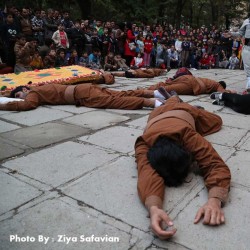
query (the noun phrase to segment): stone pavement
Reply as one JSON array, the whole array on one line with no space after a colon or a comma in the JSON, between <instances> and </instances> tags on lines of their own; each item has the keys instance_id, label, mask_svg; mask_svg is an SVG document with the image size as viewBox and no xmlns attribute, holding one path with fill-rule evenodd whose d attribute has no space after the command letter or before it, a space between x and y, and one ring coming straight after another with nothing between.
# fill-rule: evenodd
<instances>
[{"instance_id":1,"label":"stone pavement","mask_svg":"<svg viewBox=\"0 0 250 250\"><path fill-rule=\"evenodd\" d=\"M150 110L102 110L70 106L45 106L29 112L12 112L0 111L0 166L0 249L6 250L75 249L151 249L160 249L181 250L185 249L210 250L241 250L250 249L250 218L249 214L250 198L250 117L237 113L225 107L212 105L208 95L200 96L183 96L182 99L192 104L198 104L222 117L224 124L221 131L207 137L231 169L232 175L232 182L229 200L225 207L226 224L219 227L205 226L201 223L194 225L193 221L198 208L206 202L207 194L201 177L190 175L190 182L179 188L169 188L166 193L164 208L173 220L178 231L175 237L168 241L160 241L150 232L147 212L137 196L137 174L133 149L136 138L142 134ZM242 70L207 70L193 71L194 75L227 81L228 88L243 92L246 78ZM163 80L166 75L152 79L136 79L116 78L116 84L107 87L119 90L135 89L139 86L148 86ZM171 76L176 72L172 69L167 76Z\"/></svg>"}]
</instances>

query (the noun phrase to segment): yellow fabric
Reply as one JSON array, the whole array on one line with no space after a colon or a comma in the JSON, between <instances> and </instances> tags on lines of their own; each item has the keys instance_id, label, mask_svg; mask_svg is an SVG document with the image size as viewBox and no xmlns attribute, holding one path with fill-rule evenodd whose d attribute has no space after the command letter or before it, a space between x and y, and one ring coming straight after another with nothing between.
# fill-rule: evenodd
<instances>
[{"instance_id":1,"label":"yellow fabric","mask_svg":"<svg viewBox=\"0 0 250 250\"><path fill-rule=\"evenodd\" d=\"M76 84L80 82L84 79L86 83L86 79L93 80L99 78L100 72L91 69L76 65L71 66L67 66L58 68L53 68L47 69L22 72L18 74L13 73L9 74L0 75L0 89L5 86L6 86L5 90L1 91L1 94L4 95L8 92L17 87L22 85L33 86L38 86L46 84L67 84L71 85L72 84ZM32 82L31 85L27 83Z\"/></svg>"}]
</instances>

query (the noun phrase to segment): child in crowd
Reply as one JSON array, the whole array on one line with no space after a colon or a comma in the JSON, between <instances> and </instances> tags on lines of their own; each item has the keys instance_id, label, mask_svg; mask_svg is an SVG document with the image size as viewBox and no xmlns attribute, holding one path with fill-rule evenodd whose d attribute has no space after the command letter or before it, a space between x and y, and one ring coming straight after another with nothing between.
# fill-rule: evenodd
<instances>
[{"instance_id":1,"label":"child in crowd","mask_svg":"<svg viewBox=\"0 0 250 250\"><path fill-rule=\"evenodd\" d=\"M114 58L114 53L112 52L110 52L105 56L104 67L105 72L106 70L111 71L115 71L119 68L118 67L117 63Z\"/></svg>"},{"instance_id":2,"label":"child in crowd","mask_svg":"<svg viewBox=\"0 0 250 250\"><path fill-rule=\"evenodd\" d=\"M67 66L65 65L67 65L65 53L64 49L59 49L57 53L57 56L55 62L55 67Z\"/></svg>"},{"instance_id":3,"label":"child in crowd","mask_svg":"<svg viewBox=\"0 0 250 250\"><path fill-rule=\"evenodd\" d=\"M79 58L79 60L78 64L81 66L85 67L89 67L90 66L89 63L89 57L87 51L85 51L81 54L83 55Z\"/></svg>"},{"instance_id":4,"label":"child in crowd","mask_svg":"<svg viewBox=\"0 0 250 250\"><path fill-rule=\"evenodd\" d=\"M210 61L208 55L209 54L204 53L206 54L203 54L203 55L199 62L199 68L202 69L210 69Z\"/></svg>"},{"instance_id":5,"label":"child in crowd","mask_svg":"<svg viewBox=\"0 0 250 250\"><path fill-rule=\"evenodd\" d=\"M52 38L55 43L55 44L58 49L61 48L65 49L69 48L69 42L67 34L64 30L64 25L60 23L58 26L58 30L53 33Z\"/></svg>"},{"instance_id":6,"label":"child in crowd","mask_svg":"<svg viewBox=\"0 0 250 250\"><path fill-rule=\"evenodd\" d=\"M144 41L144 63L145 67L150 67L150 63L151 63L150 61L151 57L151 53L154 45L153 42L152 37L149 35L147 35Z\"/></svg>"},{"instance_id":7,"label":"child in crowd","mask_svg":"<svg viewBox=\"0 0 250 250\"><path fill-rule=\"evenodd\" d=\"M123 58L122 58L121 54L117 54L114 58L114 59L116 62L118 66L118 70L125 70L123 71L129 70L129 66L126 64L126 60Z\"/></svg>"},{"instance_id":8,"label":"child in crowd","mask_svg":"<svg viewBox=\"0 0 250 250\"><path fill-rule=\"evenodd\" d=\"M235 69L237 67L239 63L239 59L237 57L235 52L233 52L231 57L229 59L229 69Z\"/></svg>"},{"instance_id":9,"label":"child in crowd","mask_svg":"<svg viewBox=\"0 0 250 250\"><path fill-rule=\"evenodd\" d=\"M32 68L33 69L43 69L44 67L43 61L40 55L38 50L37 49L34 53L33 57L32 55L32 61L31 59L30 65Z\"/></svg>"},{"instance_id":10,"label":"child in crowd","mask_svg":"<svg viewBox=\"0 0 250 250\"><path fill-rule=\"evenodd\" d=\"M137 56L132 59L130 67L131 69L135 69L142 68L144 65L144 61L142 57L142 53L139 52L138 54L137 52Z\"/></svg>"},{"instance_id":11,"label":"child in crowd","mask_svg":"<svg viewBox=\"0 0 250 250\"><path fill-rule=\"evenodd\" d=\"M78 60L78 54L76 49L73 49L71 52L71 54L68 60L68 65L78 65L79 61Z\"/></svg>"},{"instance_id":12,"label":"child in crowd","mask_svg":"<svg viewBox=\"0 0 250 250\"><path fill-rule=\"evenodd\" d=\"M93 52L89 55L89 60L90 68L95 69L100 69L102 68L101 63L101 52L99 48L93 48Z\"/></svg>"},{"instance_id":13,"label":"child in crowd","mask_svg":"<svg viewBox=\"0 0 250 250\"><path fill-rule=\"evenodd\" d=\"M44 65L44 68L54 68L55 66L56 57L56 53L55 49L50 49L49 53L47 53L49 54L45 56L43 61Z\"/></svg>"}]
</instances>

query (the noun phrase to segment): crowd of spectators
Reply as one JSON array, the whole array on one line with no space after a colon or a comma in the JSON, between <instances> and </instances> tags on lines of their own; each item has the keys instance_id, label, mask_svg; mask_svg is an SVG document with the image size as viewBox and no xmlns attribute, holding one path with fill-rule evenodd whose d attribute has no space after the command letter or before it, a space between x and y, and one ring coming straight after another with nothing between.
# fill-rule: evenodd
<instances>
[{"instance_id":1,"label":"crowd of spectators","mask_svg":"<svg viewBox=\"0 0 250 250\"><path fill-rule=\"evenodd\" d=\"M232 69L241 68L241 51L243 40L227 38L222 36L223 31L214 26L194 28L187 24L178 29L170 24L148 24L125 22L117 23L112 20L107 21L95 20L73 20L68 11L60 11L53 9L42 10L25 7L19 9L11 5L0 12L0 73L18 72L40 69L57 67L69 65L80 65L94 69L115 70L127 70L131 68L150 67L171 68L186 67L194 69L227 68Z\"/></svg>"}]
</instances>

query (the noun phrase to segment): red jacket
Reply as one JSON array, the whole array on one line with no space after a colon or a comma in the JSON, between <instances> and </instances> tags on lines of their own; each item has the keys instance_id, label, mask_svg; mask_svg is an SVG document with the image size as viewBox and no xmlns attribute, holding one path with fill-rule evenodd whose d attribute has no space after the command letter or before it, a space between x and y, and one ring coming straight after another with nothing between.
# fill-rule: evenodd
<instances>
[{"instance_id":1,"label":"red jacket","mask_svg":"<svg viewBox=\"0 0 250 250\"><path fill-rule=\"evenodd\" d=\"M124 49L124 55L128 56L132 56L134 57L136 56L136 52L135 51L131 51L128 44L132 42L134 42L135 37L132 31L133 30L128 30L127 33L126 42L125 40Z\"/></svg>"},{"instance_id":2,"label":"red jacket","mask_svg":"<svg viewBox=\"0 0 250 250\"><path fill-rule=\"evenodd\" d=\"M153 42L150 38L150 40L145 39L144 42L144 52L149 53L147 54L151 53L151 52L153 48Z\"/></svg>"}]
</instances>

